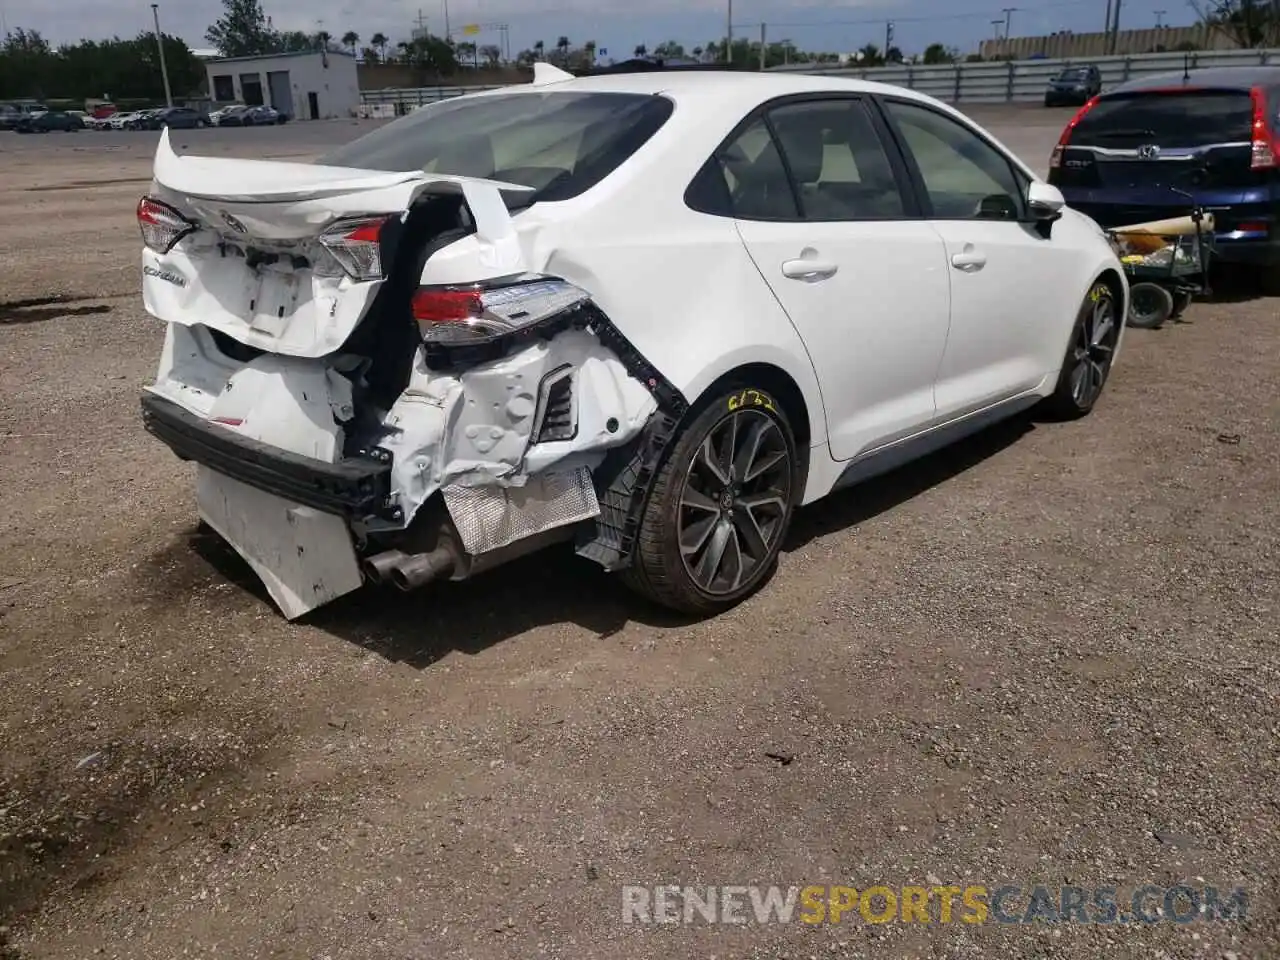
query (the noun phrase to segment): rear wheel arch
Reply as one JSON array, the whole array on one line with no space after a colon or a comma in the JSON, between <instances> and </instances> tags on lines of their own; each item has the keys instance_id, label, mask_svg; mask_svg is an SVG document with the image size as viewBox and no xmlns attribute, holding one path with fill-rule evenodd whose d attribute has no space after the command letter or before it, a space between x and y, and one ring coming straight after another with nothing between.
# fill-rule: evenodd
<instances>
[{"instance_id":1,"label":"rear wheel arch","mask_svg":"<svg viewBox=\"0 0 1280 960\"><path fill-rule=\"evenodd\" d=\"M694 398L690 398L690 410L686 417L686 421L697 414L707 402L736 387L745 390L752 388L766 392L780 404L791 428L796 446L798 481L802 490L807 477L809 462L809 450L813 435L812 413L800 387L793 377L779 366L765 362L753 362L736 367L719 376Z\"/></svg>"}]
</instances>

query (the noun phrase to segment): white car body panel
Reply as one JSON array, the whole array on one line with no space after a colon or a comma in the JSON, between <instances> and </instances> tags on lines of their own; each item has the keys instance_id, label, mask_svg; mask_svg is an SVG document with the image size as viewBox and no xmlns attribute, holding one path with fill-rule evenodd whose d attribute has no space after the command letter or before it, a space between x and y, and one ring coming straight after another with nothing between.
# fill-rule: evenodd
<instances>
[{"instance_id":1,"label":"white car body panel","mask_svg":"<svg viewBox=\"0 0 1280 960\"><path fill-rule=\"evenodd\" d=\"M200 220L203 228L165 254L143 251L143 293L146 310L169 327L154 392L197 416L296 454L331 463L341 455L350 412L350 363L341 350L364 318L381 284L284 266L248 270L244 261L218 252L249 238L274 250L306 253L326 224L345 217L402 214L429 191L461 193L476 230L430 255L419 278L423 285L469 284L530 273L559 277L581 288L643 357L692 403L723 377L745 368L778 370L793 382L807 409L808 469L801 504L826 496L859 459L953 425L965 414L998 413L1004 401L1046 396L1055 385L1076 313L1091 284L1106 270L1124 276L1097 225L1067 210L1037 250L1020 224L984 222L761 223L697 213L684 203L684 187L743 116L771 96L838 90L916 98L974 125L957 112L908 90L827 77L640 74L573 80L545 76L538 85L474 94L463 100L557 87L666 94L677 102L672 117L624 164L581 196L509 213L501 191L528 189L485 179L268 161L176 156L164 131L156 157L153 196ZM394 496L406 525L437 491L474 544L487 546L599 512L582 480L613 449L635 438L658 409L651 391L589 330L569 330L459 373L436 371L415 356L407 387L382 417ZM367 529L339 530L301 506L201 468L200 513L253 564L286 616L294 617L360 585L353 540ZM533 442L538 383L562 366L576 370L577 433L570 441ZM810 283L781 275L781 264L808 251L838 267L831 281ZM267 353L243 364L221 353L209 329ZM962 274L949 259L976 249L988 255L984 270ZM304 527L311 547L293 557L285 547ZM333 559L306 559L321 544ZM497 519L481 530L474 519L492 514ZM1032 180L1034 173L1004 150Z\"/></svg>"}]
</instances>

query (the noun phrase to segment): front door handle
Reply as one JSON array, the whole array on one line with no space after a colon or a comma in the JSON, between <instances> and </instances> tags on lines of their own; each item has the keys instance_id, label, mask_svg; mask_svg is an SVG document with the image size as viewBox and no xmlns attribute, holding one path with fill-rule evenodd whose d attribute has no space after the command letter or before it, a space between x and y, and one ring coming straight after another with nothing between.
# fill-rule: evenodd
<instances>
[{"instance_id":1,"label":"front door handle","mask_svg":"<svg viewBox=\"0 0 1280 960\"><path fill-rule=\"evenodd\" d=\"M971 244L966 244L962 252L953 255L951 259L952 265L959 270L970 273L980 271L986 264L987 260L986 255L976 250Z\"/></svg>"},{"instance_id":2,"label":"front door handle","mask_svg":"<svg viewBox=\"0 0 1280 960\"><path fill-rule=\"evenodd\" d=\"M837 272L838 266L832 262L802 255L801 257L784 261L781 266L782 273L786 277L812 283L821 281L832 276Z\"/></svg>"}]
</instances>

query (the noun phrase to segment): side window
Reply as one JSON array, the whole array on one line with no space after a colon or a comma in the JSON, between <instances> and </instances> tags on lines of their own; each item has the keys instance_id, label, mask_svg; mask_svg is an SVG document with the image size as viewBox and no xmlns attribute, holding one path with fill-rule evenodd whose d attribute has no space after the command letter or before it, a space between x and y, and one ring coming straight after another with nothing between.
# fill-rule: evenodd
<instances>
[{"instance_id":1,"label":"side window","mask_svg":"<svg viewBox=\"0 0 1280 960\"><path fill-rule=\"evenodd\" d=\"M783 105L771 110L769 116L798 192L802 218L808 221L838 221L900 219L906 215L902 194L888 155L873 122L861 100L829 99Z\"/></svg>"},{"instance_id":2,"label":"side window","mask_svg":"<svg viewBox=\"0 0 1280 960\"><path fill-rule=\"evenodd\" d=\"M718 153L716 159L727 189L733 216L745 219L781 220L799 220L795 197L776 146L764 119L758 119Z\"/></svg>"},{"instance_id":3,"label":"side window","mask_svg":"<svg viewBox=\"0 0 1280 960\"><path fill-rule=\"evenodd\" d=\"M906 102L890 100L886 105L919 169L935 219L1021 219L1024 215L1023 184L1010 163L998 150L960 123L930 109Z\"/></svg>"}]
</instances>

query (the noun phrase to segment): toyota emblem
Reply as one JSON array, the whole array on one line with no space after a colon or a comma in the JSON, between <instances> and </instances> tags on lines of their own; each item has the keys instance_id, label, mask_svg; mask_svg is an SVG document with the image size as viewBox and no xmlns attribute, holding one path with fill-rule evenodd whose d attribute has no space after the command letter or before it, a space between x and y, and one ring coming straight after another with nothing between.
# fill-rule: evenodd
<instances>
[{"instance_id":1,"label":"toyota emblem","mask_svg":"<svg viewBox=\"0 0 1280 960\"><path fill-rule=\"evenodd\" d=\"M1158 159L1160 152L1160 146L1153 144L1148 144L1137 147L1137 156L1142 159L1149 160L1153 160Z\"/></svg>"},{"instance_id":2,"label":"toyota emblem","mask_svg":"<svg viewBox=\"0 0 1280 960\"><path fill-rule=\"evenodd\" d=\"M243 223L233 216L223 210L220 215L225 223L234 230L242 234L247 233L247 229Z\"/></svg>"}]
</instances>

